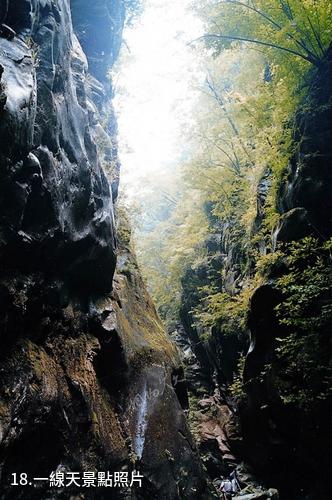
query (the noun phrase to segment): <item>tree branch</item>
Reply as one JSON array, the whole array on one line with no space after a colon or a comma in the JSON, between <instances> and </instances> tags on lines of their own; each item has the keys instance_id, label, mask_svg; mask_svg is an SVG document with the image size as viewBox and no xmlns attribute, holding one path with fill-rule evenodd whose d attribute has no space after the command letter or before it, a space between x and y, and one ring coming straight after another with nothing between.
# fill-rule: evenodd
<instances>
[{"instance_id":1,"label":"tree branch","mask_svg":"<svg viewBox=\"0 0 332 500\"><path fill-rule=\"evenodd\" d=\"M249 5L237 0L226 0L228 4L237 5L243 7L254 12L262 17L278 30L281 31L283 28L283 26L269 16L264 12L258 9L254 6ZM291 33L287 32L286 34L288 38L292 40L300 47L306 51L309 56L315 58L316 56L308 47L304 40L299 40L292 35Z\"/></svg>"},{"instance_id":2,"label":"tree branch","mask_svg":"<svg viewBox=\"0 0 332 500\"><path fill-rule=\"evenodd\" d=\"M208 38L212 38L216 39L238 41L256 44L284 51L293 55L300 57L310 63L316 66L319 66L319 61L316 57L314 58L308 55L303 54L294 50L275 44L255 39L245 37L241 37L233 35L208 34L207 34L205 34L189 42L189 45L197 41Z\"/></svg>"}]
</instances>

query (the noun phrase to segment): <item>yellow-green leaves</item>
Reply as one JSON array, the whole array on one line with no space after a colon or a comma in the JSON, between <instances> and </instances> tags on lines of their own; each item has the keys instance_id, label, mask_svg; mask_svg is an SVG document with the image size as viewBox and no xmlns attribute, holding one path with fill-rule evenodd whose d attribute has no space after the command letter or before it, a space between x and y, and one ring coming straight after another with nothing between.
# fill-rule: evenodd
<instances>
[{"instance_id":1,"label":"yellow-green leaves","mask_svg":"<svg viewBox=\"0 0 332 500\"><path fill-rule=\"evenodd\" d=\"M282 303L277 307L277 313L280 323L284 326L286 335L281 338L277 339L277 357L280 368L278 379L279 391L285 403L294 403L307 410L316 404L318 400L323 400L331 395L332 363L329 357L331 338L332 310L332 302L331 239L322 244L317 238L307 237L297 242L287 245L284 254L289 266L289 272L278 279L278 285L284 296Z\"/></svg>"},{"instance_id":2,"label":"yellow-green leaves","mask_svg":"<svg viewBox=\"0 0 332 500\"><path fill-rule=\"evenodd\" d=\"M330 0L258 0L254 1L226 0L215 2L214 0L201 3L199 9L206 21L206 32L203 38L207 44L217 55L224 48L230 48L233 44L245 43L261 49L272 59L278 59L278 52L318 66L325 54L331 39L331 29L332 9Z\"/></svg>"}]
</instances>

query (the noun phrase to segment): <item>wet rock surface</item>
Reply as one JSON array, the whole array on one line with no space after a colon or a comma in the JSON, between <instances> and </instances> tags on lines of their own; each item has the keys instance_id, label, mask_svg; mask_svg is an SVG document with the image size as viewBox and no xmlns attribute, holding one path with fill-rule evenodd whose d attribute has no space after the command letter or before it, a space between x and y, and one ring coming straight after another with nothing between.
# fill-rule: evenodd
<instances>
[{"instance_id":1,"label":"wet rock surface","mask_svg":"<svg viewBox=\"0 0 332 500\"><path fill-rule=\"evenodd\" d=\"M1 498L39 499L44 498L132 498L143 499L211 498L211 493L181 405L185 399L174 378L182 371L177 351L164 331L142 281L124 229L119 249L116 243L113 202L117 195L119 170L116 137L116 123L111 103L112 87L106 73L118 55L125 13L123 1L99 0L92 3L64 0L11 0L0 5L0 216L0 316L1 338L0 369L0 442ZM49 488L45 482L33 487L10 487L11 474L25 472L30 477L48 476L52 472L120 471L129 473L137 468L144 476L142 487L105 489Z\"/></svg>"},{"instance_id":2,"label":"wet rock surface","mask_svg":"<svg viewBox=\"0 0 332 500\"><path fill-rule=\"evenodd\" d=\"M1 38L0 63L3 69L1 81L6 102L1 113L0 133L1 137L1 260L3 268L7 271L21 263L24 269L43 273L48 280L63 282L63 288L82 288L110 290L115 263L115 243L110 190L93 137L93 112L87 110L94 107L91 82L89 78L87 60L72 30L69 2L60 2L57 10L51 1L42 8L38 3L24 2L27 14L17 11L15 2L10 2L7 19L19 32L12 40Z\"/></svg>"}]
</instances>

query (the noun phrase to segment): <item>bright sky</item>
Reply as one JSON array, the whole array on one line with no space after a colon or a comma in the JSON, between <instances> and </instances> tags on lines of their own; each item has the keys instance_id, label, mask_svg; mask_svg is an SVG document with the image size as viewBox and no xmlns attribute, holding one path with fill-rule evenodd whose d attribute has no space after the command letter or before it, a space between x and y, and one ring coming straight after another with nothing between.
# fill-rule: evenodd
<instances>
[{"instance_id":1,"label":"bright sky","mask_svg":"<svg viewBox=\"0 0 332 500\"><path fill-rule=\"evenodd\" d=\"M191 0L145 0L145 10L139 21L135 23L134 27L126 30L124 37L128 47L123 46L120 64L116 71L115 80L117 96L115 100L119 129L120 155L122 166L121 182L127 192L134 189L137 179L150 173L156 173L169 164L174 164L184 151L181 133L190 122L190 117L197 93L194 88L203 77L198 71L197 54L187 43L200 35L202 31L200 22L188 8Z\"/></svg>"}]
</instances>

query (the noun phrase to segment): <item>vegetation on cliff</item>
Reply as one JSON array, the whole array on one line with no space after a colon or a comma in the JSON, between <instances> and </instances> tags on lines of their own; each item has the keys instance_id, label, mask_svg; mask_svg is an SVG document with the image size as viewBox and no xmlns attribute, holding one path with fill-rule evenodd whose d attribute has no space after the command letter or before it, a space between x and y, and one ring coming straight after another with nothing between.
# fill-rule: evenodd
<instances>
[{"instance_id":1,"label":"vegetation on cliff","mask_svg":"<svg viewBox=\"0 0 332 500\"><path fill-rule=\"evenodd\" d=\"M219 2L208 0L194 3L193 7L204 23L204 35L190 42L206 75L190 131L183 138L189 151L181 167L180 182L168 182L161 192L155 184L154 199L145 200L144 208L161 206L159 214L153 207L153 223L144 224L143 239L137 245L140 261L161 315L171 330L185 306L192 325L204 342L217 331L220 336L235 334L243 338L243 352L247 347L247 317L252 293L255 288L278 274L275 270L289 267L285 275L281 273L276 284L288 298L277 309L282 324L287 324L291 331L281 342L276 352L291 380L288 384L279 380L284 402L293 400L300 405L310 404L317 395L314 382L305 387L312 374L312 364L319 371L315 358L320 357L316 332L319 327L315 316L299 324L304 311L300 304L309 308L330 285L328 253L312 266L309 261L300 281L296 270L296 247L279 246L275 235L284 211L280 209L280 188L286 181L290 162L300 147L304 132L295 118L298 107L304 114L308 94L311 90L313 69L324 64L331 37L331 2L322 0L318 2L292 0L287 2L274 0L247 3L230 0ZM324 304L322 321L329 323L329 305ZM312 240L305 238L299 245L312 251ZM209 251L213 237L219 242L215 251ZM294 367L294 352L298 353L298 368ZM306 368L301 368L300 358L307 358ZM320 245L320 236L316 234L316 245ZM320 387L319 391L326 395L327 391ZM316 292L311 288L316 281ZM299 307L292 312L295 302ZM305 330L305 341L300 335ZM239 362L234 358L234 369ZM221 258L215 264L216 254ZM311 335L316 335L313 345Z\"/></svg>"},{"instance_id":2,"label":"vegetation on cliff","mask_svg":"<svg viewBox=\"0 0 332 500\"><path fill-rule=\"evenodd\" d=\"M215 404L215 390L220 391L241 422L241 443L235 442L235 450L267 478L271 477L285 498L301 498L300 487L290 476L290 464L305 477L308 470L317 473L315 484L323 499L318 466L328 428L327 409L331 401L332 351L330 331L332 320L331 238L332 234L332 207L330 161L331 155L332 3L328 0L249 0L203 0L191 3L191 11L201 22L201 32L187 41L186 47L193 53L190 83L187 72L188 100L192 106L190 117L179 131L181 155L135 185L134 200L130 205L138 260L160 314L168 329L183 348L192 402L191 412L196 415L200 396L209 392ZM190 102L193 88L197 99ZM165 93L173 90L170 81ZM147 153L143 161L152 162Z\"/></svg>"}]
</instances>

